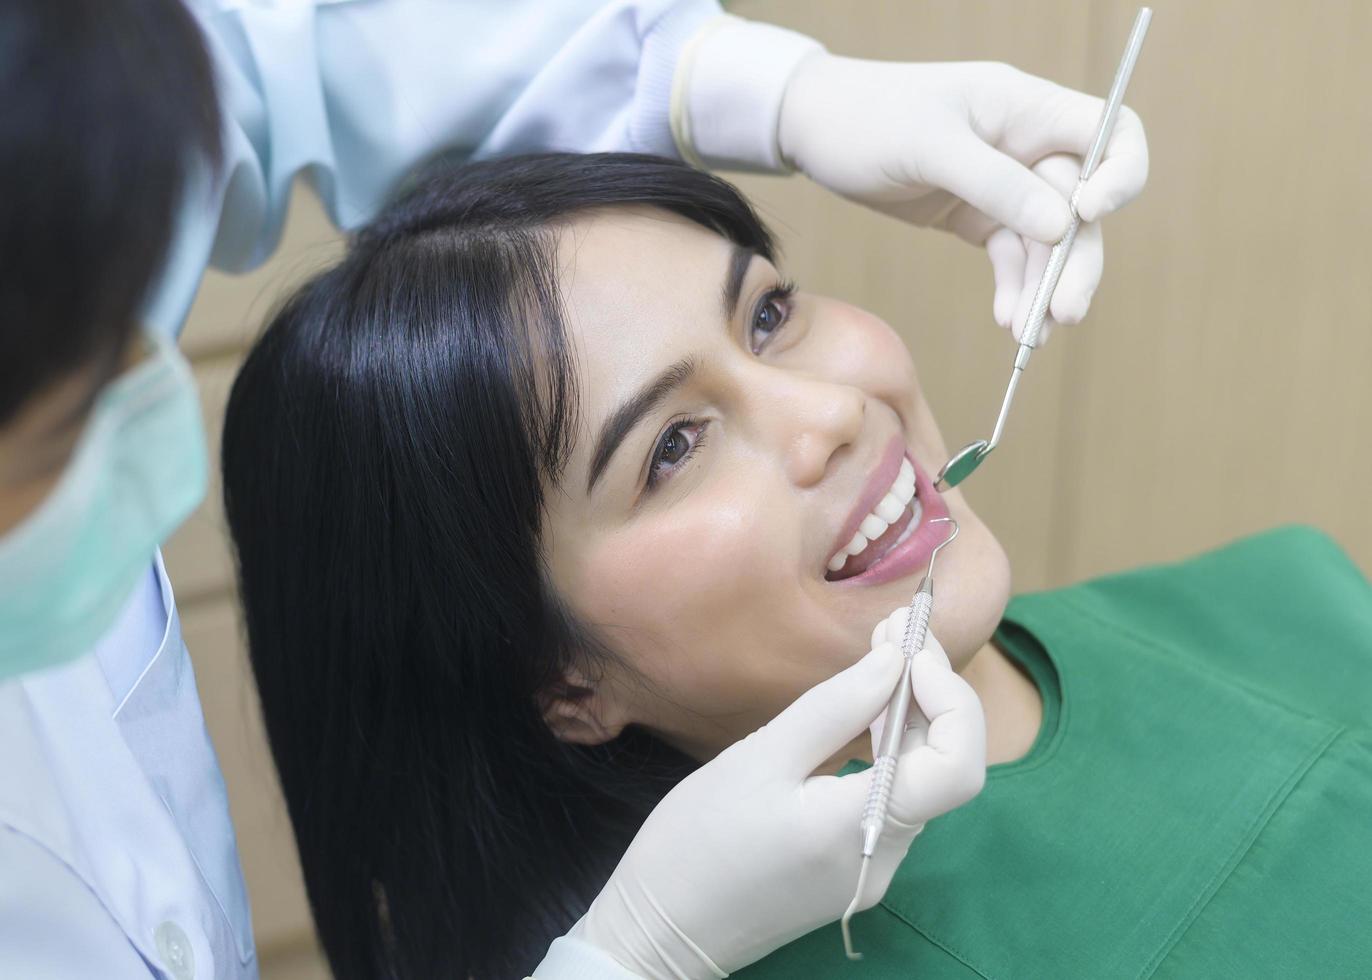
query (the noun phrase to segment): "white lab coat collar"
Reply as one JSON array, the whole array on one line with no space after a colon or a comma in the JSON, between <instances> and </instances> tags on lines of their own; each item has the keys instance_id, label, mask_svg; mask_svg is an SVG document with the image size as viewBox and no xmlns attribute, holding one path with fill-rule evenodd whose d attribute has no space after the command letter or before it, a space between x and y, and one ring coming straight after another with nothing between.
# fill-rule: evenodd
<instances>
[{"instance_id":1,"label":"white lab coat collar","mask_svg":"<svg viewBox=\"0 0 1372 980\"><path fill-rule=\"evenodd\" d=\"M155 935L160 925L174 922L190 941L195 957L195 977L256 977L250 918L222 776L207 735L171 589L159 554L156 570L166 615L164 632L132 688L117 705L98 657L90 656L0 687L0 744L4 744L4 769L14 775L0 786L0 820L36 840L85 880L145 959L160 964ZM149 644L129 635L129 646L103 644L123 655L148 657Z\"/></svg>"}]
</instances>

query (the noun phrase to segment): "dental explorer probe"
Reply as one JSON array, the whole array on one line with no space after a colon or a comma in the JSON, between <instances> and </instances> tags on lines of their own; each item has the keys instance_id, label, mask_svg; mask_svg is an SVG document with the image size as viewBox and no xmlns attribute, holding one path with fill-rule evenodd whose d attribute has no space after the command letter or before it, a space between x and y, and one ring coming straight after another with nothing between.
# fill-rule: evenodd
<instances>
[{"instance_id":1,"label":"dental explorer probe","mask_svg":"<svg viewBox=\"0 0 1372 980\"><path fill-rule=\"evenodd\" d=\"M904 663L899 680L887 706L885 723L874 765L868 799L861 818L862 860L856 894L842 917L841 924L846 954L850 960L861 959L852 944L850 923L862 896L870 862L887 819L890 797L912 697L912 662L914 655L924 649L933 599L932 575L938 554L958 536L959 526L952 517L931 518L930 523L952 524L952 533L932 551L928 569L911 601L902 643Z\"/></svg>"},{"instance_id":2,"label":"dental explorer probe","mask_svg":"<svg viewBox=\"0 0 1372 980\"><path fill-rule=\"evenodd\" d=\"M1077 208L1080 194L1100 161L1110 137L1128 84L1151 20L1151 8L1141 7L1136 17L1110 91L1103 108L1095 137L1083 162L1078 181L1069 202L1071 221L1063 238L1053 247L1034 296L1018 348L1009 382L990 440L976 440L955 453L939 472L934 486L941 491L956 486L968 477L999 443L1019 380L1038 342L1040 332L1052 298L1081 223Z\"/></svg>"}]
</instances>

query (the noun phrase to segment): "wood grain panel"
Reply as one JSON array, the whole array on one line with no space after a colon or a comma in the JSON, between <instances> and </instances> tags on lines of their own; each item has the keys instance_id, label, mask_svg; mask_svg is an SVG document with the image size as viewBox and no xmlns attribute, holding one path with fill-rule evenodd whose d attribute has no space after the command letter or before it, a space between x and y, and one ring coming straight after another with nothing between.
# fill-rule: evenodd
<instances>
[{"instance_id":1,"label":"wood grain panel","mask_svg":"<svg viewBox=\"0 0 1372 980\"><path fill-rule=\"evenodd\" d=\"M1372 38L1372 6L1360 1L1297 5L1163 1L1130 94L1148 127L1153 168L1145 197L1108 225L1107 279L1093 307L1093 324L1067 349L1058 527L1066 546L1051 578L1060 581L1187 554L1278 523L1304 521L1329 530L1366 569L1372 568L1372 511L1364 504L1372 470L1366 427L1372 420L1372 247L1372 71L1365 55ZM1132 5L1102 3L1091 48L1095 74L1107 70L1128 29Z\"/></svg>"},{"instance_id":2,"label":"wood grain panel","mask_svg":"<svg viewBox=\"0 0 1372 980\"><path fill-rule=\"evenodd\" d=\"M222 502L222 483L219 464L219 451L225 404L242 356L235 352L215 358L202 359L192 363L199 391L202 416L205 423L211 470L207 494L195 511L177 530L163 547L163 554L178 602L187 603L232 589L234 575Z\"/></svg>"},{"instance_id":3,"label":"wood grain panel","mask_svg":"<svg viewBox=\"0 0 1372 980\"><path fill-rule=\"evenodd\" d=\"M296 180L279 247L269 262L246 274L233 275L210 269L202 280L180 340L182 348L192 358L215 356L247 347L256 336L265 318L296 283L333 262L342 253L342 238L330 222L320 202L303 180Z\"/></svg>"},{"instance_id":4,"label":"wood grain panel","mask_svg":"<svg viewBox=\"0 0 1372 980\"><path fill-rule=\"evenodd\" d=\"M289 821L267 746L257 698L240 632L236 603L228 596L181 608L182 631L193 662L205 719L226 781L232 817L252 909L253 930L260 950L268 953L275 947L297 945L313 932Z\"/></svg>"}]
</instances>

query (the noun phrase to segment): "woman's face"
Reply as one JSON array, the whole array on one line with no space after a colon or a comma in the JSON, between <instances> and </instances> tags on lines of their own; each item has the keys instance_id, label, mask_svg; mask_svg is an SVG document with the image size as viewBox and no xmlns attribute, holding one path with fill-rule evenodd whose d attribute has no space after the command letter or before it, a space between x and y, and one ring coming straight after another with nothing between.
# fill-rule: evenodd
<instances>
[{"instance_id":1,"label":"woman's face","mask_svg":"<svg viewBox=\"0 0 1372 980\"><path fill-rule=\"evenodd\" d=\"M1010 591L1005 552L957 491L934 492L931 479L948 455L904 344L883 320L843 302L800 292L788 296L773 264L692 223L656 209L619 209L587 214L560 232L559 272L580 382L580 422L574 451L560 488L550 494L545 537L550 578L564 601L620 655L580 710L593 711L599 736L562 728L565 738L613 737L623 725L637 723L698 758L710 757L772 718L801 693L865 655L874 625L910 598L950 525L930 521L946 513L958 521L961 535L939 556L933 630L959 669L983 646L999 621ZM837 572L829 570L875 510L865 529L878 535ZM915 497L910 498L903 460L915 469Z\"/></svg>"}]
</instances>

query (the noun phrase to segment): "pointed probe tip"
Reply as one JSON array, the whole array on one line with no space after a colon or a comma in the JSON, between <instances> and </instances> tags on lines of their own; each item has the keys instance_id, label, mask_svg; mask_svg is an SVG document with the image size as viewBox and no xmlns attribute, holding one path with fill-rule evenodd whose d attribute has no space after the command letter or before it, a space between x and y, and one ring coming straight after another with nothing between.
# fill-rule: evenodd
<instances>
[{"instance_id":1,"label":"pointed probe tip","mask_svg":"<svg viewBox=\"0 0 1372 980\"><path fill-rule=\"evenodd\" d=\"M854 948L851 932L851 921L858 908L864 889L871 855L863 854L856 892L852 900L841 919L841 928L844 944L845 954L850 961L860 961L863 955Z\"/></svg>"}]
</instances>

